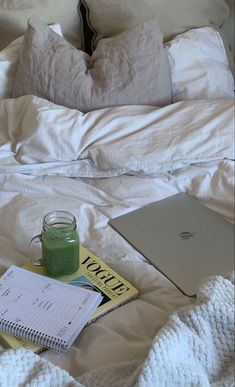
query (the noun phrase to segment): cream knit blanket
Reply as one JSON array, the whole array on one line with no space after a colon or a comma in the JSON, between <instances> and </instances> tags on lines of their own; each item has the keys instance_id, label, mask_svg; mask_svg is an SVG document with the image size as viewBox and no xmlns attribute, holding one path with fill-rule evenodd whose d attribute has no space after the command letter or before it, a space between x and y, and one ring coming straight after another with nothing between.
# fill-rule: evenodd
<instances>
[{"instance_id":1,"label":"cream knit blanket","mask_svg":"<svg viewBox=\"0 0 235 387\"><path fill-rule=\"evenodd\" d=\"M209 278L202 282L199 288L196 305L178 310L169 318L168 322L157 334L147 357L144 361L136 360L98 369L83 375L77 380L73 379L67 372L32 353L24 350L9 350L0 352L0 387L7 387L11 386L30 387L34 386L53 387L67 386L94 387L177 387L197 386L204 387L210 386L217 387L234 387L234 274L227 279L219 276Z\"/></svg>"}]
</instances>

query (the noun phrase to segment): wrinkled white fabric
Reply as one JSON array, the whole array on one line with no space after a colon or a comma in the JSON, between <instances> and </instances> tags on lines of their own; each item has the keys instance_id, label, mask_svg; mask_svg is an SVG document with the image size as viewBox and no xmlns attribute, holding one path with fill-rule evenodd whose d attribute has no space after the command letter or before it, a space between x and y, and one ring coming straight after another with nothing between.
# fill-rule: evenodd
<instances>
[{"instance_id":1,"label":"wrinkled white fabric","mask_svg":"<svg viewBox=\"0 0 235 387\"><path fill-rule=\"evenodd\" d=\"M234 133L233 129L234 121L234 103L233 99L218 101L208 101L180 102L160 109L143 106L127 106L102 109L84 114L76 110L71 110L36 97L28 96L12 100L6 100L0 101L0 158L2 166L1 172L12 172L61 174L77 177L107 177L128 174L139 174L148 175L165 171L171 171L197 162L227 159L234 159Z\"/></svg>"}]
</instances>

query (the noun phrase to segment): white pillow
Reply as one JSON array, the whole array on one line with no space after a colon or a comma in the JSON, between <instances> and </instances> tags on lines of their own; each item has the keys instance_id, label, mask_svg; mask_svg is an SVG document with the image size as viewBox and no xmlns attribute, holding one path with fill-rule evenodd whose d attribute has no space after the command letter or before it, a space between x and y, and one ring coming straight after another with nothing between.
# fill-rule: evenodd
<instances>
[{"instance_id":1,"label":"white pillow","mask_svg":"<svg viewBox=\"0 0 235 387\"><path fill-rule=\"evenodd\" d=\"M178 35L172 40L164 44L168 51L172 81L173 102L185 100L194 100L211 98L214 99L225 98L234 96L234 81L232 73L229 68L228 59L220 33L214 27L205 27L201 28L193 29Z\"/></svg>"},{"instance_id":2,"label":"white pillow","mask_svg":"<svg viewBox=\"0 0 235 387\"><path fill-rule=\"evenodd\" d=\"M20 36L11 43L4 49L0 51L0 98L12 98L13 92L13 86L18 66L18 62L20 49L23 41L24 36ZM63 37L62 33L61 28L59 24L54 24L49 27L59 35Z\"/></svg>"}]
</instances>

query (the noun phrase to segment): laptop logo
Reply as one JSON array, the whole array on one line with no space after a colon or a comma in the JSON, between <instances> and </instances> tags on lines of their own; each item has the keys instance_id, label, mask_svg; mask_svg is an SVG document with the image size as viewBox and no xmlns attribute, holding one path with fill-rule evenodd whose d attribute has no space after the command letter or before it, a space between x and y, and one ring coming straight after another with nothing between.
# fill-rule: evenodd
<instances>
[{"instance_id":1,"label":"laptop logo","mask_svg":"<svg viewBox=\"0 0 235 387\"><path fill-rule=\"evenodd\" d=\"M195 235L195 233L186 231L182 232L179 234L179 235L181 239L185 240L189 240L189 239L194 237Z\"/></svg>"}]
</instances>

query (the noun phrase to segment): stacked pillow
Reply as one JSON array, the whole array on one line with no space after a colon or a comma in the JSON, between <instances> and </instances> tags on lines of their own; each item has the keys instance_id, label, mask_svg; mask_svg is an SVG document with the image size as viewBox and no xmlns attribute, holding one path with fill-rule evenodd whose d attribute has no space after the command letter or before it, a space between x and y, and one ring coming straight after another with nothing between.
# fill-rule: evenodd
<instances>
[{"instance_id":1,"label":"stacked pillow","mask_svg":"<svg viewBox=\"0 0 235 387\"><path fill-rule=\"evenodd\" d=\"M178 35L170 41L165 44L168 53L170 64L172 83L172 102L186 100L229 98L234 96L234 80L232 72L229 67L229 63L226 51L219 31L213 27L203 27L196 29L192 29L183 33Z\"/></svg>"},{"instance_id":2,"label":"stacked pillow","mask_svg":"<svg viewBox=\"0 0 235 387\"><path fill-rule=\"evenodd\" d=\"M24 37L25 36L21 36L13 40L5 49L0 51L0 98L12 98L13 94L13 89L16 75L18 67L19 56L23 41ZM62 36L61 28L59 24L55 24L48 26L59 35Z\"/></svg>"},{"instance_id":3,"label":"stacked pillow","mask_svg":"<svg viewBox=\"0 0 235 387\"><path fill-rule=\"evenodd\" d=\"M147 20L155 18L159 21L160 28L164 36L164 41L169 40L176 35L190 29L210 25L210 24L221 27L229 14L229 7L226 0L81 0L82 5L81 9L83 17L83 25L90 27L92 34L92 39L86 42L86 49L91 51L95 48L98 41L103 38L112 37L127 29Z\"/></svg>"},{"instance_id":4,"label":"stacked pillow","mask_svg":"<svg viewBox=\"0 0 235 387\"><path fill-rule=\"evenodd\" d=\"M144 0L136 2L136 0L82 0L81 9L83 9L83 26L89 24L94 38L88 41L87 47L91 54L78 50L67 41L73 34L77 34L71 21L71 11L75 6L75 0L62 1L55 14L57 20L61 19L67 40L51 32L45 23L35 18L30 20L25 36L16 39L6 48L0 52L0 98L7 98L29 94L34 94L59 104L80 110L84 112L108 106L141 104L163 106L176 101L210 98L226 98L234 95L234 84L220 32L215 27L188 28L211 23L221 26L228 15L228 7L225 0L200 0L164 0ZM16 0L0 0L0 20L7 15L8 20L13 20L13 26L19 24L23 32L27 14L44 12L52 9L56 0ZM156 19L148 19L159 14L160 28ZM70 23L73 31L72 35L67 32ZM8 35L4 33L3 38L0 37L0 45ZM51 20L53 12L49 12L46 17ZM76 43L83 40L78 33ZM163 46L163 37L166 41ZM175 36L169 41L171 35Z\"/></svg>"},{"instance_id":5,"label":"stacked pillow","mask_svg":"<svg viewBox=\"0 0 235 387\"><path fill-rule=\"evenodd\" d=\"M18 70L16 76L13 96L16 97L28 94L32 94L49 100L57 104L80 110L84 112L109 106L128 105L145 105L164 106L171 103L171 84L169 64L167 53L163 46L163 37L157 22L154 20L143 23L110 39L101 39L91 57L82 51L76 49L64 39L56 34L38 19L32 18L29 22L25 35L19 59Z\"/></svg>"}]
</instances>

